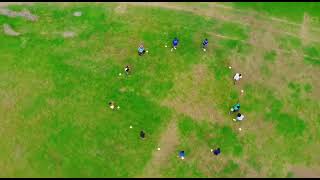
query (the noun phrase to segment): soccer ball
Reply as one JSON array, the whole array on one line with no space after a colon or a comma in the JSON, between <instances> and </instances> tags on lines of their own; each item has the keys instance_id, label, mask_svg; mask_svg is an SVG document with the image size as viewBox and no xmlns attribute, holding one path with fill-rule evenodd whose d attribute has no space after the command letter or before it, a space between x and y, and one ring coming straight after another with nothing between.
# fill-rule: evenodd
<instances>
[{"instance_id":1,"label":"soccer ball","mask_svg":"<svg viewBox=\"0 0 320 180\"><path fill-rule=\"evenodd\" d=\"M157 148L158 152L160 149L161 148Z\"/></svg>"},{"instance_id":2,"label":"soccer ball","mask_svg":"<svg viewBox=\"0 0 320 180\"><path fill-rule=\"evenodd\" d=\"M233 67L229 66L229 70L230 69Z\"/></svg>"}]
</instances>

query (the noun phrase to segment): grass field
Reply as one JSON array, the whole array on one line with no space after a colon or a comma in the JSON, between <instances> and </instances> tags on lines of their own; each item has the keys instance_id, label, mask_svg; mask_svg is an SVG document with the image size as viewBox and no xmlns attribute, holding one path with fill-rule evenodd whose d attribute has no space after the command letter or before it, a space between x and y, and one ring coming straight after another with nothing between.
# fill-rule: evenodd
<instances>
[{"instance_id":1,"label":"grass field","mask_svg":"<svg viewBox=\"0 0 320 180\"><path fill-rule=\"evenodd\" d=\"M320 84L318 80L320 73L320 21L319 2L309 3L117 3L39 3L29 5L11 5L6 8L15 11L28 10L39 17L37 21L31 22L22 17L10 17L0 14L0 25L8 24L21 35L9 36L2 30L0 34L0 133L2 138L0 142L0 177L320 177L320 112ZM228 109L239 100L241 109L246 119L242 122L233 122ZM174 37L178 37L181 43L176 51L170 52L170 43ZM149 53L141 57L136 53L139 43L144 43ZM239 83L234 86L232 78L237 71L244 75ZM200 48L202 39L209 38L209 49L205 52ZM132 66L132 73L129 77L117 75L124 72L125 65ZM121 107L114 112L107 107L111 99ZM210 148L221 147L221 154L213 157ZM186 159L182 160L177 157L179 150L186 151ZM145 130L147 138L143 141L139 137L140 130ZM72 16L77 11L83 12L81 17Z\"/></svg>"}]
</instances>

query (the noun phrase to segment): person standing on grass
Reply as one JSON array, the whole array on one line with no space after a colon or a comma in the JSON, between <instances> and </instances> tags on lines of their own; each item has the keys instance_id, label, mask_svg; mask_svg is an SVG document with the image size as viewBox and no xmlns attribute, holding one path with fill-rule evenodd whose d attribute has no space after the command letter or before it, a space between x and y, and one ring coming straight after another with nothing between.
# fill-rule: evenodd
<instances>
[{"instance_id":1,"label":"person standing on grass","mask_svg":"<svg viewBox=\"0 0 320 180\"><path fill-rule=\"evenodd\" d=\"M216 148L218 149L213 149L215 150L211 149L211 151L212 153L217 156L218 155L221 153L220 148Z\"/></svg>"},{"instance_id":2,"label":"person standing on grass","mask_svg":"<svg viewBox=\"0 0 320 180\"><path fill-rule=\"evenodd\" d=\"M144 46L141 44L138 49L138 53L141 57L144 53L145 54L146 51L145 50Z\"/></svg>"},{"instance_id":3,"label":"person standing on grass","mask_svg":"<svg viewBox=\"0 0 320 180\"><path fill-rule=\"evenodd\" d=\"M172 42L174 50L175 49L176 49L179 43L179 40L175 37L173 41Z\"/></svg>"},{"instance_id":4,"label":"person standing on grass","mask_svg":"<svg viewBox=\"0 0 320 180\"><path fill-rule=\"evenodd\" d=\"M235 85L236 81L239 81L242 77L243 76L239 73L236 73L233 79L234 79L234 83Z\"/></svg>"},{"instance_id":5,"label":"person standing on grass","mask_svg":"<svg viewBox=\"0 0 320 180\"><path fill-rule=\"evenodd\" d=\"M229 114L235 112L239 111L240 109L240 104L238 103L234 105L231 109Z\"/></svg>"},{"instance_id":6,"label":"person standing on grass","mask_svg":"<svg viewBox=\"0 0 320 180\"><path fill-rule=\"evenodd\" d=\"M208 46L208 39L207 38L203 41L202 46L203 44L203 49L205 52Z\"/></svg>"},{"instance_id":7,"label":"person standing on grass","mask_svg":"<svg viewBox=\"0 0 320 180\"><path fill-rule=\"evenodd\" d=\"M242 121L244 119L244 115L240 113L238 113L236 119L238 121Z\"/></svg>"},{"instance_id":8,"label":"person standing on grass","mask_svg":"<svg viewBox=\"0 0 320 180\"><path fill-rule=\"evenodd\" d=\"M179 157L183 160L185 157L185 152L184 151L180 151L179 153Z\"/></svg>"},{"instance_id":9,"label":"person standing on grass","mask_svg":"<svg viewBox=\"0 0 320 180\"><path fill-rule=\"evenodd\" d=\"M125 68L125 71L127 75L129 75L130 69L131 68L127 65Z\"/></svg>"},{"instance_id":10,"label":"person standing on grass","mask_svg":"<svg viewBox=\"0 0 320 180\"><path fill-rule=\"evenodd\" d=\"M140 131L140 136L143 140L145 138L145 134L144 131Z\"/></svg>"},{"instance_id":11,"label":"person standing on grass","mask_svg":"<svg viewBox=\"0 0 320 180\"><path fill-rule=\"evenodd\" d=\"M113 111L115 107L115 103L112 101L109 102L109 106Z\"/></svg>"}]
</instances>

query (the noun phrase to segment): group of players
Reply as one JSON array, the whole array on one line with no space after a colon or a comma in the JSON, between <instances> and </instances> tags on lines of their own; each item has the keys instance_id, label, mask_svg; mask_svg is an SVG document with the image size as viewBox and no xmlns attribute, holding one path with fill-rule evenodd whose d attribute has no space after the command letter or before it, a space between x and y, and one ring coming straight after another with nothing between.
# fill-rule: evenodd
<instances>
[{"instance_id":1,"label":"group of players","mask_svg":"<svg viewBox=\"0 0 320 180\"><path fill-rule=\"evenodd\" d=\"M237 113L235 119L234 117L233 121L241 121L244 119L244 115L240 113L239 114L240 108L240 104L239 102L237 103L231 107L229 114L236 113ZM172 42L172 47L171 51L176 50L179 44L179 40L178 38L174 38ZM142 44L138 47L138 55L141 56L148 52L144 47ZM202 47L203 51L206 51L208 47L208 38L204 39L202 43ZM242 76L240 73L236 73L233 78L234 82L234 84L242 78ZM215 155L219 155L221 152L220 148L218 147L214 149L211 149L211 152ZM124 69L126 75L129 75L130 71L131 73L131 69L127 64ZM111 101L109 103L109 107L113 110L114 110L116 106L115 102ZM185 157L185 151L180 151L178 155L181 159L184 159ZM140 138L145 139L146 136L144 131L140 131ZM120 108L118 105L118 109ZM132 128L131 125L130 128Z\"/></svg>"}]
</instances>

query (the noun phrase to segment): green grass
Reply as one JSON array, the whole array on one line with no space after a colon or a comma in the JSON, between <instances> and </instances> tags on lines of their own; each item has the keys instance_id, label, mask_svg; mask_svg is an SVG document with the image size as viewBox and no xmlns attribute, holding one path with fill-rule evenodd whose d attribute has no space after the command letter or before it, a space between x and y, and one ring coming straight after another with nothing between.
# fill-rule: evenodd
<instances>
[{"instance_id":1,"label":"green grass","mask_svg":"<svg viewBox=\"0 0 320 180\"><path fill-rule=\"evenodd\" d=\"M279 44L279 48L282 49L290 51L296 50L300 48L301 48L302 45L301 40L301 39L294 37L286 35L284 36L280 36L282 37L277 38L277 40Z\"/></svg>"},{"instance_id":2,"label":"green grass","mask_svg":"<svg viewBox=\"0 0 320 180\"><path fill-rule=\"evenodd\" d=\"M237 24L229 23L222 23L215 31L215 32L225 36L227 36L234 39L245 40L249 37L248 36L249 30L246 28Z\"/></svg>"},{"instance_id":3,"label":"green grass","mask_svg":"<svg viewBox=\"0 0 320 180\"><path fill-rule=\"evenodd\" d=\"M310 2L306 3L302 2L267 2L269 3L261 2L235 2L237 3L233 3L233 6L237 8L244 9L248 9L263 13L269 16L271 15L272 16L286 19L295 22L300 23L303 21L303 17L305 12L312 16L317 17L315 18L320 18L320 15L318 10L320 6L320 4L316 2Z\"/></svg>"},{"instance_id":4,"label":"green grass","mask_svg":"<svg viewBox=\"0 0 320 180\"><path fill-rule=\"evenodd\" d=\"M269 62L275 62L276 58L276 53L273 49L272 51L266 52L264 56L264 60L268 61Z\"/></svg>"},{"instance_id":5,"label":"green grass","mask_svg":"<svg viewBox=\"0 0 320 180\"><path fill-rule=\"evenodd\" d=\"M318 48L318 44L313 46L308 46L303 49L305 53L307 56L304 57L304 61L309 64L314 65L320 65L320 49Z\"/></svg>"},{"instance_id":6,"label":"green grass","mask_svg":"<svg viewBox=\"0 0 320 180\"><path fill-rule=\"evenodd\" d=\"M307 84L304 85L304 88L305 92L309 93L312 92L312 85L307 83Z\"/></svg>"},{"instance_id":7,"label":"green grass","mask_svg":"<svg viewBox=\"0 0 320 180\"><path fill-rule=\"evenodd\" d=\"M144 174L144 169L151 159L164 128L172 119L177 118L179 142L175 152L168 152L168 161L161 166L158 176L169 177L245 177L248 170L253 170L259 174L266 171L266 177L293 177L284 164L318 165L317 154L314 150L320 148L316 142L320 135L319 113L315 111L320 108L317 99L310 99L311 92L316 91L317 86L310 83L290 81L286 88L279 90L281 95L260 81L254 82L244 78L241 85L246 92L242 97L239 93L239 85L234 86L231 79L235 71L227 68L230 64L233 53L243 58L255 52L252 46L243 42L248 40L252 29L236 24L215 19L206 18L185 12L158 8L129 6L124 14L118 14L114 9L118 5L114 3L103 4L73 3L66 5L59 4L53 5L39 4L27 7L33 13L39 15L39 21L32 23L21 18L11 18L0 15L0 24L9 23L16 31L24 33L18 37L10 37L0 33L0 55L0 102L1 126L0 159L1 177L134 177ZM194 92L185 100L200 103L206 102L214 111L222 117L219 122L209 119L202 119L191 117L163 104L163 100L175 101L176 96L182 97L186 94ZM316 13L313 3L304 5L292 11L281 12L274 2L269 5L252 3L252 7L275 16L287 17L294 21L298 21L303 11L310 7L307 11L312 15ZM257 71L267 76L272 76L276 61L280 61L275 51L269 51L260 56L266 61L258 66ZM235 124L227 113L231 105L239 101L247 120ZM276 41L286 50L296 50L302 47L300 39L283 37ZM207 69L196 88L193 80L199 75L193 72L195 65L204 65ZM320 58L316 44L301 48L309 58ZM173 52L163 46L169 44L174 37L178 37L181 43L179 48ZM137 54L137 47L141 41L150 52L141 58ZM209 50L205 53L199 48L204 37L209 39ZM132 73L127 77L118 75L126 65L132 66ZM119 110L113 111L108 108L107 104L111 99L121 106ZM176 158L178 150L186 150L186 162ZM210 149L219 146L223 152L217 157L211 155ZM77 35L69 39L61 37L64 31L74 31ZM236 40L219 38L209 35L213 32ZM145 130L147 139L142 141L139 136L140 130ZM73 11L82 11L83 15L79 17L72 16ZM15 10L22 10L23 6L10 6ZM207 4L199 4L197 8L208 8ZM239 126L244 128L243 133L238 131ZM312 61L311 65L318 65L317 61Z\"/></svg>"}]
</instances>

